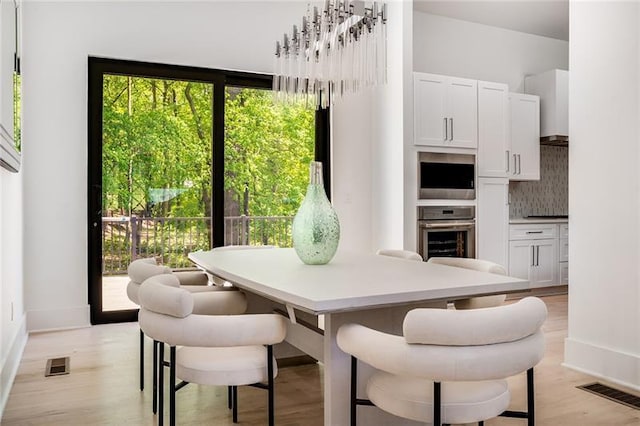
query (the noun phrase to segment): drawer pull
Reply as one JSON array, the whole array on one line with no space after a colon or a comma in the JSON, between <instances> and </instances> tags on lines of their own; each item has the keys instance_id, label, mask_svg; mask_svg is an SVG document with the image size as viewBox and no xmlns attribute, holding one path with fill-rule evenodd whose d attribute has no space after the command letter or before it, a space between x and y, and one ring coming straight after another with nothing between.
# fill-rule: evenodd
<instances>
[{"instance_id":1,"label":"drawer pull","mask_svg":"<svg viewBox=\"0 0 640 426\"><path fill-rule=\"evenodd\" d=\"M541 234L544 232L542 231L526 231L526 234Z\"/></svg>"}]
</instances>

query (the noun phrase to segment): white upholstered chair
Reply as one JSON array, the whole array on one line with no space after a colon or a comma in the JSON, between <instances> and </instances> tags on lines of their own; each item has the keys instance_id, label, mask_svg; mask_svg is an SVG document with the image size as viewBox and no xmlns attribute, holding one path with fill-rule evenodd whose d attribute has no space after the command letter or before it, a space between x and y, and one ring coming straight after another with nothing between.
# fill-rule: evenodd
<instances>
[{"instance_id":1,"label":"white upholstered chair","mask_svg":"<svg viewBox=\"0 0 640 426\"><path fill-rule=\"evenodd\" d=\"M423 259L421 255L416 252L406 250L396 249L379 249L375 254L400 258L409 260L422 261Z\"/></svg>"},{"instance_id":2,"label":"white upholstered chair","mask_svg":"<svg viewBox=\"0 0 640 426\"><path fill-rule=\"evenodd\" d=\"M545 342L541 327L546 318L547 312L544 302L534 297L527 297L514 304L474 310L414 309L405 316L402 336L390 335L356 324L345 324L338 330L337 345L352 357L351 426L356 425L356 405L372 405L397 416L436 425L480 422L501 415L511 417L527 417L529 426L534 424L533 367L543 358ZM506 378L527 370L527 413L507 411L511 398ZM357 359L378 369L369 379L366 387L367 399L357 399Z\"/></svg>"},{"instance_id":3,"label":"white upholstered chair","mask_svg":"<svg viewBox=\"0 0 640 426\"><path fill-rule=\"evenodd\" d=\"M433 263L492 273L502 275L506 275L506 271L504 267L498 264L486 260L467 258L445 257L432 257L428 259L428 263ZM499 306L503 304L506 298L505 294L491 295L457 300L453 302L456 309L472 309Z\"/></svg>"},{"instance_id":4,"label":"white upholstered chair","mask_svg":"<svg viewBox=\"0 0 640 426\"><path fill-rule=\"evenodd\" d=\"M170 346L169 376L170 400L170 424L175 425L176 409L175 392L188 383L232 386L233 421L237 423L237 385L251 385L268 389L268 425L274 425L274 379L277 374L277 367L272 351L272 345L283 341L286 333L285 319L277 314L227 315L235 309L227 304L227 300L218 300L220 315L201 315L194 313L196 295L180 288L175 281L171 283L162 275L149 278L141 286L139 294L140 308L139 323L145 334L160 342L160 358L164 359L164 343ZM162 424L164 370L162 365L159 369L159 410L161 414L158 424ZM229 292L202 293L215 300ZM176 378L184 381L176 386Z\"/></svg>"},{"instance_id":5,"label":"white upholstered chair","mask_svg":"<svg viewBox=\"0 0 640 426\"><path fill-rule=\"evenodd\" d=\"M143 258L132 261L128 268L129 282L127 288L127 295L132 302L139 305L139 290L142 282L153 276L167 275L172 282L177 282L180 287L192 293L202 293L216 291L226 291L235 290L208 285L208 276L202 271L185 271L173 272L168 266L158 265L155 258ZM233 307L233 314L245 313L247 307L246 296L240 292L233 291L224 296ZM216 307L211 305L211 297L198 295L194 300L195 304L194 311L200 314L206 314L210 312L216 312ZM153 385L154 389L153 404L153 413L157 411L157 381L158 343L154 341L153 351L154 367ZM144 331L140 328L139 358L140 366L140 391L144 390Z\"/></svg>"}]
</instances>

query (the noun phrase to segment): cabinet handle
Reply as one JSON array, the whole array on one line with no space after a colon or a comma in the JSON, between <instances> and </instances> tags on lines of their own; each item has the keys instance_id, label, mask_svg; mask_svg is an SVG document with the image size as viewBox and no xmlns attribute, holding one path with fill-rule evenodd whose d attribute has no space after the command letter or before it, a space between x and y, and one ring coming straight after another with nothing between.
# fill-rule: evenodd
<instances>
[{"instance_id":1,"label":"cabinet handle","mask_svg":"<svg viewBox=\"0 0 640 426\"><path fill-rule=\"evenodd\" d=\"M513 172L514 175L518 173L516 173L517 171L517 154L513 154L514 163Z\"/></svg>"},{"instance_id":2,"label":"cabinet handle","mask_svg":"<svg viewBox=\"0 0 640 426\"><path fill-rule=\"evenodd\" d=\"M453 141L454 136L453 127L453 118L449 118L450 122L450 141Z\"/></svg>"},{"instance_id":3,"label":"cabinet handle","mask_svg":"<svg viewBox=\"0 0 640 426\"><path fill-rule=\"evenodd\" d=\"M539 266L539 252L540 246L536 246L536 266Z\"/></svg>"},{"instance_id":4,"label":"cabinet handle","mask_svg":"<svg viewBox=\"0 0 640 426\"><path fill-rule=\"evenodd\" d=\"M544 232L541 230L539 231L526 231L526 234L541 234Z\"/></svg>"},{"instance_id":5,"label":"cabinet handle","mask_svg":"<svg viewBox=\"0 0 640 426\"><path fill-rule=\"evenodd\" d=\"M510 151L508 150L506 150L506 172L509 173L510 171L510 163L509 159L510 155Z\"/></svg>"},{"instance_id":6,"label":"cabinet handle","mask_svg":"<svg viewBox=\"0 0 640 426\"><path fill-rule=\"evenodd\" d=\"M520 176L521 172L521 156L522 155L518 154L518 173Z\"/></svg>"},{"instance_id":7,"label":"cabinet handle","mask_svg":"<svg viewBox=\"0 0 640 426\"><path fill-rule=\"evenodd\" d=\"M442 120L444 120L444 141L447 141L448 139L448 130L447 123L447 119L446 117Z\"/></svg>"},{"instance_id":8,"label":"cabinet handle","mask_svg":"<svg viewBox=\"0 0 640 426\"><path fill-rule=\"evenodd\" d=\"M535 246L533 245L531 246L532 250L532 257L531 266L534 267L535 265Z\"/></svg>"}]
</instances>

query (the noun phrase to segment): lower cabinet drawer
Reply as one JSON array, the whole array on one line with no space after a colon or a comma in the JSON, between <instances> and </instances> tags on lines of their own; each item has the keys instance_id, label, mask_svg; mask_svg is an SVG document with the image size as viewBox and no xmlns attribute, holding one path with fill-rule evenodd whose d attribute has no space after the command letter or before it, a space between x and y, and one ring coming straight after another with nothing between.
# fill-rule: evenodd
<instances>
[{"instance_id":1,"label":"lower cabinet drawer","mask_svg":"<svg viewBox=\"0 0 640 426\"><path fill-rule=\"evenodd\" d=\"M512 224L509 228L509 238L511 241L516 240L524 240L541 239L558 238L557 224Z\"/></svg>"}]
</instances>

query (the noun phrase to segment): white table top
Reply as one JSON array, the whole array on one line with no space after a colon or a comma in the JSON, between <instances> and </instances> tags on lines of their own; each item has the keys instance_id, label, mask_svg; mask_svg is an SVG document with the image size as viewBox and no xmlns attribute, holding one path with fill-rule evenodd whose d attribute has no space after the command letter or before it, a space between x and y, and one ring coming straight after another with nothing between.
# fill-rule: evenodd
<instances>
[{"instance_id":1,"label":"white table top","mask_svg":"<svg viewBox=\"0 0 640 426\"><path fill-rule=\"evenodd\" d=\"M293 249L276 249L257 250L205 251L190 253L189 258L200 267L240 287L269 298L315 314L355 310L425 301L461 298L486 294L505 293L530 289L528 281L511 277L379 255L339 251L328 265L306 265L298 258Z\"/></svg>"}]
</instances>

